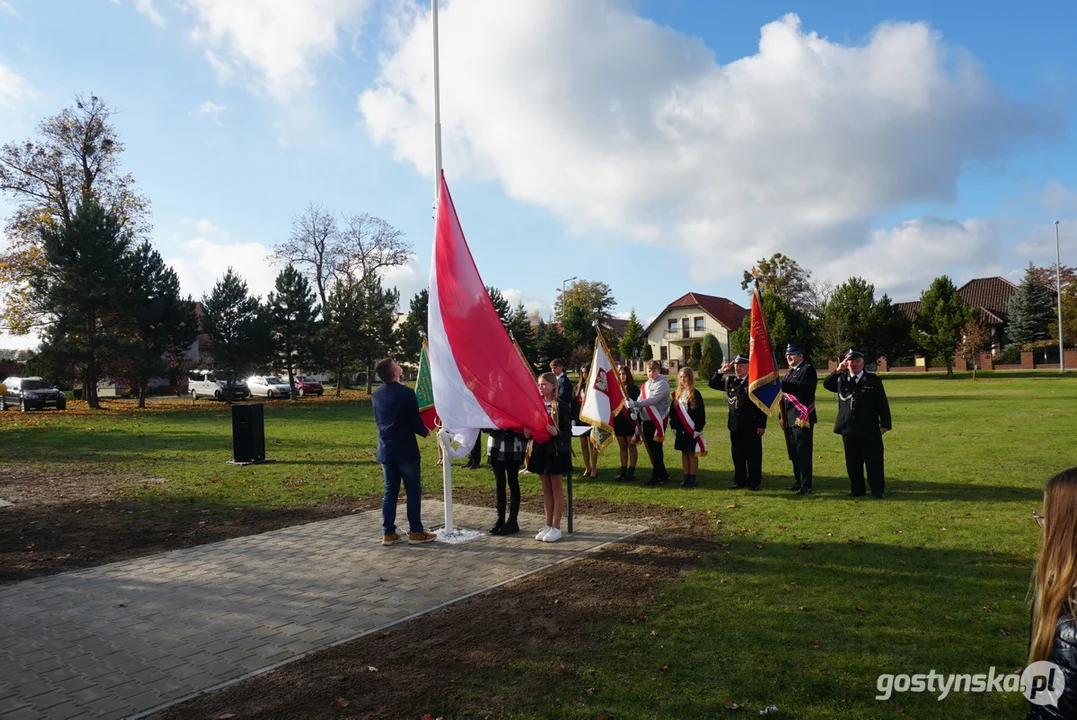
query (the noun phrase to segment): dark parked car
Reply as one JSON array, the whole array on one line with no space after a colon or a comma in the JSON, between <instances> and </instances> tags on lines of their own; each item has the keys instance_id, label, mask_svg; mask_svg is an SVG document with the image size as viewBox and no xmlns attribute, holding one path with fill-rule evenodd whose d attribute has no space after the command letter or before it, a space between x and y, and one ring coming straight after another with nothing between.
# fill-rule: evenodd
<instances>
[{"instance_id":1,"label":"dark parked car","mask_svg":"<svg viewBox=\"0 0 1077 720\"><path fill-rule=\"evenodd\" d=\"M9 377L1 383L6 389L0 396L0 411L6 410L9 405L17 405L21 411L25 412L31 409L43 409L50 406L63 411L66 407L66 398L63 392L48 385L41 377Z\"/></svg>"},{"instance_id":2,"label":"dark parked car","mask_svg":"<svg viewBox=\"0 0 1077 720\"><path fill-rule=\"evenodd\" d=\"M322 384L308 376L294 376L294 386L296 391L300 396L309 395L314 395L321 396L325 392Z\"/></svg>"}]
</instances>

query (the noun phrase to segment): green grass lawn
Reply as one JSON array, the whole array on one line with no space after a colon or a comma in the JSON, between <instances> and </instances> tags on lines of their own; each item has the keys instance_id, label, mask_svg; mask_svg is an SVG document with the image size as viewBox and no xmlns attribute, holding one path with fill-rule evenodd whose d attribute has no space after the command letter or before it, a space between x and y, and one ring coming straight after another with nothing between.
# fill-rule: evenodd
<instances>
[{"instance_id":1,"label":"green grass lawn","mask_svg":"<svg viewBox=\"0 0 1077 720\"><path fill-rule=\"evenodd\" d=\"M895 694L888 702L874 700L878 674L1011 672L1024 664L1028 619L1026 597L1039 533L1030 512L1041 507L1043 481L1075 462L1071 441L1077 428L1077 377L1001 374L951 380L933 376L885 377L896 426L886 437L887 500L848 499L840 439L830 432L835 412L833 397L820 388L815 448L815 496L799 497L787 492L789 465L776 424L764 441L764 492L732 491L724 399L707 390L710 455L701 462L698 490L617 485L608 469L600 480L575 483L575 496L629 503L656 503L712 511L722 549L655 598L645 622L611 619L592 630L608 641L609 651L598 656L533 656L516 669L550 674L542 696L519 697L520 717L596 718L713 717L728 699L745 706L750 715L773 703L784 718L985 718L1021 716L1023 698L1004 694L954 694L940 702L933 694ZM267 453L275 464L243 468L230 466L230 419L223 406L132 412L6 414L0 418L0 462L151 475L169 482L132 491L143 497L217 512L238 505L264 507L317 501L330 495L362 496L381 491L380 468L373 460L374 436L369 406L361 402L277 403L266 406ZM441 481L432 439L423 444L425 487L437 492ZM490 472L457 469L456 487L492 487ZM473 693L512 694L511 672L502 688L474 688ZM618 466L615 445L602 457L601 468ZM539 491L536 478L523 476L524 493ZM666 460L672 471L680 465L669 441ZM426 520L437 521L441 506L427 504ZM551 674L554 664L564 664L565 673ZM639 475L647 477L645 454Z\"/></svg>"}]
</instances>

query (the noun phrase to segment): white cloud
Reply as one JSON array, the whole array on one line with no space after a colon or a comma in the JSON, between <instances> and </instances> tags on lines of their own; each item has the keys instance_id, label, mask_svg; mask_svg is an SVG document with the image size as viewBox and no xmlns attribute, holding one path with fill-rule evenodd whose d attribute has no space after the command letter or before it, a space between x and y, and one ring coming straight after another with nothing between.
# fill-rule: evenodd
<instances>
[{"instance_id":1,"label":"white cloud","mask_svg":"<svg viewBox=\"0 0 1077 720\"><path fill-rule=\"evenodd\" d=\"M267 294L273 290L276 277L281 270L268 259L272 249L258 242L237 242L230 240L228 233L216 227L208 220L203 219L196 221L186 221L198 234L194 237L177 243L181 249L178 255L164 260L175 269L180 281L181 290L184 295L191 294L197 301L210 292L229 266L247 282L250 293L259 296L264 300Z\"/></svg>"},{"instance_id":2,"label":"white cloud","mask_svg":"<svg viewBox=\"0 0 1077 720\"><path fill-rule=\"evenodd\" d=\"M509 196L556 212L574 229L612 231L629 240L678 247L692 259L691 280L701 282L737 275L756 258L781 250L811 268L837 258L869 240L871 220L878 212L913 202L953 200L957 176L971 163L1003 157L1023 138L1052 136L1062 128L1061 117L1019 105L1000 94L967 52L949 47L925 23L888 23L878 26L863 45L843 45L804 31L794 14L763 26L757 53L720 67L703 42L636 16L632 0L512 2L501 0L455 0L440 13L444 151L448 176L499 181ZM370 136L426 174L433 174L430 13L413 9L396 17L400 29L390 52L381 57L378 82L358 99Z\"/></svg>"},{"instance_id":3,"label":"white cloud","mask_svg":"<svg viewBox=\"0 0 1077 720\"><path fill-rule=\"evenodd\" d=\"M3 11L15 17L18 17L18 14L14 8L8 0L0 0L0 11Z\"/></svg>"},{"instance_id":4,"label":"white cloud","mask_svg":"<svg viewBox=\"0 0 1077 720\"><path fill-rule=\"evenodd\" d=\"M29 96L31 92L29 84L21 77L9 68L0 63L0 108L10 106L20 100Z\"/></svg>"},{"instance_id":5,"label":"white cloud","mask_svg":"<svg viewBox=\"0 0 1077 720\"><path fill-rule=\"evenodd\" d=\"M205 101L200 103L196 110L191 113L192 116L205 117L215 124L221 125L220 117L227 109L227 107L210 101Z\"/></svg>"},{"instance_id":6,"label":"white cloud","mask_svg":"<svg viewBox=\"0 0 1077 720\"><path fill-rule=\"evenodd\" d=\"M412 299L420 290L428 287L429 283L428 271L420 265L417 257L412 255L407 263L403 265L389 268L382 273L383 287L395 287L399 293L399 308L406 313Z\"/></svg>"},{"instance_id":7,"label":"white cloud","mask_svg":"<svg viewBox=\"0 0 1077 720\"><path fill-rule=\"evenodd\" d=\"M552 313L552 308L549 303L541 299L527 296L521 291L514 288L501 289L502 296L509 302L510 307L514 309L519 302L523 302L525 310L529 313L537 311L543 319L547 317Z\"/></svg>"},{"instance_id":8,"label":"white cloud","mask_svg":"<svg viewBox=\"0 0 1077 720\"><path fill-rule=\"evenodd\" d=\"M1041 204L1050 212L1054 214L1067 213L1077 211L1077 191L1063 185L1056 180L1051 180L1045 188L1039 199Z\"/></svg>"},{"instance_id":9,"label":"white cloud","mask_svg":"<svg viewBox=\"0 0 1077 720\"><path fill-rule=\"evenodd\" d=\"M253 84L282 102L297 92L316 85L314 65L336 51L339 31L357 32L364 12L373 0L185 0L197 16L198 23L192 34L193 39L206 47L206 56L224 82L240 77L253 76Z\"/></svg>"},{"instance_id":10,"label":"white cloud","mask_svg":"<svg viewBox=\"0 0 1077 720\"><path fill-rule=\"evenodd\" d=\"M935 277L947 273L958 286L975 277L993 276L1004 273L1006 265L1001 256L1000 250L1007 227L1002 223L988 220L972 219L961 222L949 220L927 219L907 221L891 229L874 231L868 242L841 254L817 270L815 276L840 283L853 276L862 277L875 285L877 297L887 292L894 301L915 300Z\"/></svg>"},{"instance_id":11,"label":"white cloud","mask_svg":"<svg viewBox=\"0 0 1077 720\"><path fill-rule=\"evenodd\" d=\"M159 13L154 5L154 0L133 0L133 5L138 12L144 15L154 24L163 28L167 26L162 15Z\"/></svg>"}]
</instances>

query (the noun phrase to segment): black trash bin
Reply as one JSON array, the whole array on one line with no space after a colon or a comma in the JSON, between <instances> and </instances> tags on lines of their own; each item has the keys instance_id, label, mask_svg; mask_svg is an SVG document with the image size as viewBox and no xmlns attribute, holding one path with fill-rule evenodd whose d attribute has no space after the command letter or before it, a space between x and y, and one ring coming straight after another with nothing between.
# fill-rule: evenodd
<instances>
[{"instance_id":1,"label":"black trash bin","mask_svg":"<svg viewBox=\"0 0 1077 720\"><path fill-rule=\"evenodd\" d=\"M265 436L264 431L263 404L232 405L233 453L233 463L256 463L265 461Z\"/></svg>"}]
</instances>

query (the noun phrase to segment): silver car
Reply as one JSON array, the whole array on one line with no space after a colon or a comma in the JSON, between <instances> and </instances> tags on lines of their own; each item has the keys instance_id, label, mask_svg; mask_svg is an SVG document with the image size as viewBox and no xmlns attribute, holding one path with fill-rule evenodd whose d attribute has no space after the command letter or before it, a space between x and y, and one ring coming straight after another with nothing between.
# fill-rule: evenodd
<instances>
[{"instance_id":1,"label":"silver car","mask_svg":"<svg viewBox=\"0 0 1077 720\"><path fill-rule=\"evenodd\" d=\"M280 397L290 397L292 393L292 388L286 381L276 376L252 376L246 380L247 387L252 396L271 398Z\"/></svg>"}]
</instances>

